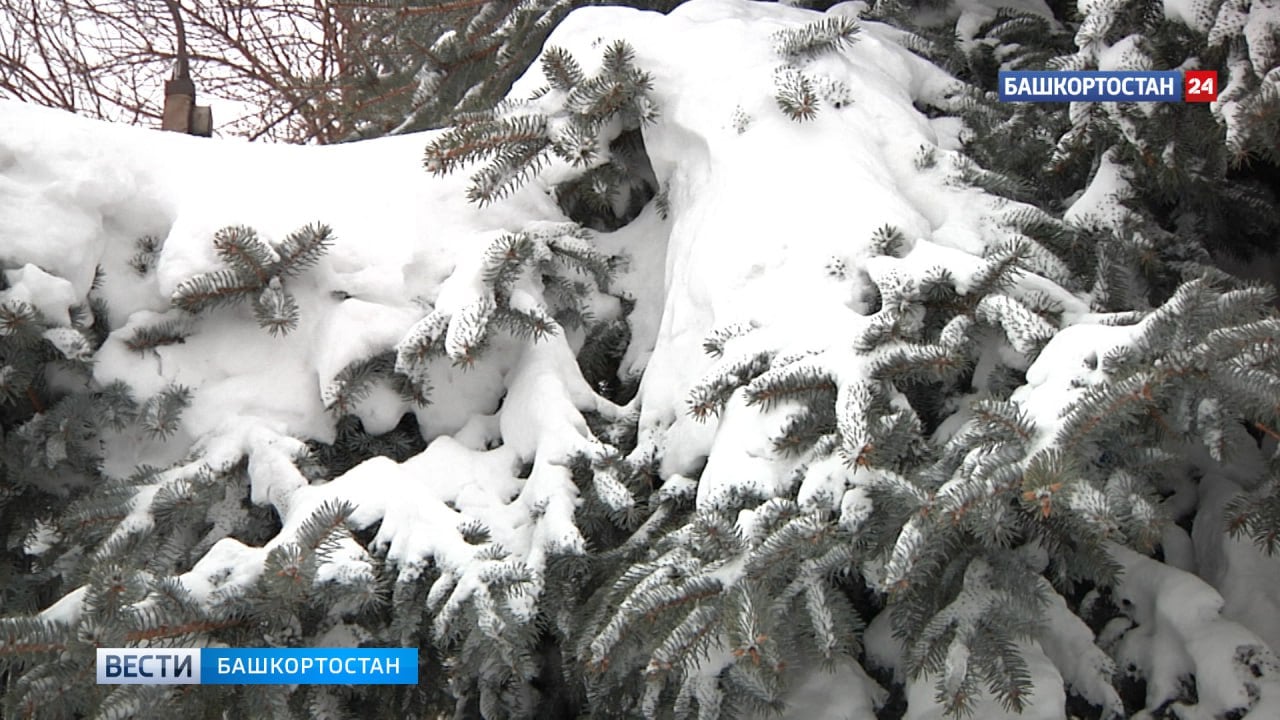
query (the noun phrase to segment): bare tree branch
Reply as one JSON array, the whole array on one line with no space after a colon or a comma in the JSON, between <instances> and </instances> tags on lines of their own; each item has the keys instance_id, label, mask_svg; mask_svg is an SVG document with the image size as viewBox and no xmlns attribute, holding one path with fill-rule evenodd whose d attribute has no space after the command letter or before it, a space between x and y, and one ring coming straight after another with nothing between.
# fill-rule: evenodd
<instances>
[{"instance_id":1,"label":"bare tree branch","mask_svg":"<svg viewBox=\"0 0 1280 720\"><path fill-rule=\"evenodd\" d=\"M114 121L153 124L161 116L164 83L185 55L200 103L214 105L216 134L286 142L328 143L439 126L459 112L481 108L499 99L534 56L552 27L571 9L596 0L0 0L0 95ZM641 0L641 4L659 9L678 0ZM181 31L174 21L175 8L181 18Z\"/></svg>"}]
</instances>

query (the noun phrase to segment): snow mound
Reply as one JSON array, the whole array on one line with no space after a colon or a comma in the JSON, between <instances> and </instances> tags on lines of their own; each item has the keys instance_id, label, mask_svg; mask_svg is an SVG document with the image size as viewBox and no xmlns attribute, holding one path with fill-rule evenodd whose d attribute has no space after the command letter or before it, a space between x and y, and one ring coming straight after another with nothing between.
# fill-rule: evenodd
<instances>
[{"instance_id":1,"label":"snow mound","mask_svg":"<svg viewBox=\"0 0 1280 720\"><path fill-rule=\"evenodd\" d=\"M4 297L28 302L53 324L68 324L67 308L85 297L98 270L112 333L94 357L97 382L123 381L143 399L179 385L193 393L177 434L164 443L122 432L107 448L107 471L123 476L141 463L167 464L196 448L211 468L249 458L253 502L275 506L285 527L284 536L325 498L352 500L361 524L382 523L379 538L404 562L436 557L449 544L420 529L438 502L411 492L446 442L452 462L479 463L475 477L456 472L450 482L490 489L447 509L449 524L484 516L507 550L536 567L549 549L582 547L572 518L577 494L564 463L574 454L600 452L581 413L618 414L577 373L571 336L536 343L497 342L484 361L465 372L441 362L432 366L433 403L418 408L385 391L372 393L353 410L372 431L388 430L403 412L415 413L429 452L400 468L360 469L313 488L292 466L304 440L332 441L334 380L350 364L390 350L433 307L449 313L465 304L489 238L565 218L546 192L569 168L555 167L511 197L482 209L465 202L465 174L431 177L419 160L433 132L332 147L264 146L107 125L5 100L0 105L0 221L9 231L0 252L10 286ZM934 128L912 103L941 101L953 84L945 74L891 42L895 32L869 25L853 49L805 68L849 101L830 101L810 125L790 121L775 104L774 32L811 21L808 10L721 0L702 0L666 15L597 7L572 14L548 42L572 51L590 72L607 42L624 35L653 79L662 119L644 132L647 152L670 202L670 222L648 209L635 223L595 240L602 249L627 254L630 268L617 287L636 302L627 367L645 370L638 405L644 447L665 447L663 476L670 477L716 455L701 489L732 486L760 439L761 421L742 411L737 433L688 420L683 398L709 364L700 346L711 329L738 320L787 328L785 338L807 338L826 322L857 323L859 279L827 276L832 259L860 263L858 244L887 221L924 241L971 251L984 244L974 190L950 186L943 173L920 174L912 163L920 149L940 144ZM299 326L279 337L257 328L248 306L218 308L189 319L170 305L182 282L222 266L211 239L228 225L250 226L269 247L314 221L331 227L335 241L319 263L287 284L299 307ZM139 331L173 319L185 322L185 339L138 352L128 342ZM502 450L470 449L451 440L472 418L496 413L496 426L485 442ZM408 506L374 499L389 482L416 500ZM537 68L516 84L512 96L524 96L543 82ZM205 564L242 557L219 544ZM135 267L145 238L155 250L145 267ZM532 463L528 477L512 478L511 463ZM165 483L193 473L200 464L169 471ZM778 477L778 468L764 460L759 477ZM484 459L502 452L502 473ZM452 497L432 480L432 496ZM856 4L832 12L857 13Z\"/></svg>"},{"instance_id":2,"label":"snow mound","mask_svg":"<svg viewBox=\"0 0 1280 720\"><path fill-rule=\"evenodd\" d=\"M574 360L583 338L564 331L537 341L497 338L473 367L431 364L432 403L420 407L382 386L352 408L371 432L387 431L412 412L427 449L401 463L379 456L327 481L310 480L298 467L306 441L333 441L335 384L345 368L394 349L425 318L460 315L487 299L479 281L489 243L499 235L567 221L550 193L573 169L557 163L510 197L481 208L466 202L466 174L432 177L419 161L434 132L331 147L280 147L195 138L109 125L0 100L0 253L9 287L0 297L29 303L53 325L70 325L69 308L86 297L99 270L111 333L94 358L96 382L123 381L144 399L178 385L192 392L178 432L161 441L122 431L108 439L105 471L123 477L141 463L168 468L139 491L122 533L148 524L151 499L166 485L247 460L250 501L275 510L283 529L264 548L210 536L208 553L180 578L196 598L209 604L254 582L271 550L296 539L307 519L323 507L348 502L355 529L378 528L370 545L407 579L430 563L442 573L428 600L444 619L458 615L498 565L528 569L534 602L549 557L586 550L574 517L581 503L571 463L610 452L586 418L639 415L637 460L660 456L661 493L694 496L699 509L716 508L736 490L772 497L786 493L799 462L775 454L770 442L786 412L759 412L736 393L718 418L696 420L689 412L689 391L716 366L702 346L711 332L738 324L758 328L729 349L777 353L852 375L866 372L867 360L849 345L871 322L871 285L886 289L934 269L947 271L963 293L989 249L1017 234L1000 222L1010 203L955 180L962 168L951 123L930 121L917 106L945 107L956 85L947 74L895 44L896 31L864 22L857 43L804 65L824 97L818 113L805 123L788 118L775 99L781 65L773 34L814 20L811 11L739 0L692 0L667 15L600 6L576 11L557 28L548 43L569 50L590 74L611 41L624 38L636 51L636 64L651 74L661 117L644 130L644 144L668 209L647 208L629 226L593 238L599 248L629 261L612 291L634 303L622 371L644 371L634 404L622 409L594 392ZM222 267L212 237L227 225L251 226L269 246L314 221L332 227L334 243L314 267L287 281L300 313L296 329L278 336L259 328L247 303L186 316L171 303L182 282ZM1103 356L1131 330L1097 323L1082 301L1047 279L1028 275L992 302L1016 308L1018 296L1040 292L1060 302L1071 330L1049 341L1015 398L1045 431L1090 377L1084 359ZM1037 690L1032 717L1062 718L1065 682L1097 704L1115 704L1097 680L1103 664L1086 629L1057 606L1044 639L1025 643ZM1216 615L1222 604L1211 588L1145 579L1143 560L1124 558L1146 621L1216 658L1226 643L1250 644L1255 637ZM804 717L833 717L832 706L869 713L884 695L861 671L843 671L805 684ZM870 509L856 473L835 467L813 468L799 491L803 504L829 502L854 527ZM343 547L316 581L356 581L367 576L368 558L358 547ZM139 330L175 319L191 332L182 340L138 352L130 341ZM935 718L932 677L909 683L910 718ZM1202 690L1201 704L1216 711L1241 705L1240 684L1223 676L1220 697ZM906 244L896 255L873 254L870 240L885 224L901 229ZM1085 215L1125 186L1114 171L1078 205ZM1178 634L1189 613L1226 639ZM515 85L511 96L524 98L544 83L537 67ZM631 507L626 488L605 485L612 510ZM51 607L49 618L74 619L76 595ZM136 260L143 238L153 238L153 256L141 271ZM891 666L893 649L869 636L872 652ZM1159 599L1165 586L1191 598L1179 606ZM1179 666L1150 668L1162 683L1176 680ZM443 338L455 357L464 340L451 328ZM1227 666L1195 666L1210 679L1233 671ZM997 703L983 697L978 716L997 717ZM865 5L848 2L829 13L855 16ZM1038 325L1025 341L1030 348L1051 333ZM66 354L79 350L55 334ZM527 618L531 604L510 608Z\"/></svg>"}]
</instances>

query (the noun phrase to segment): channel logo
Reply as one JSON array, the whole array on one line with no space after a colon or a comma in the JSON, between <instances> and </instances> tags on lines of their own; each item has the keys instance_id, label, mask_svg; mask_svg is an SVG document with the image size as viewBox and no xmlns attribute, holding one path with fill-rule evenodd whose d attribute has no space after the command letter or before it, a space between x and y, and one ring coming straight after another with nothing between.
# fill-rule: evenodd
<instances>
[{"instance_id":1,"label":"channel logo","mask_svg":"<svg viewBox=\"0 0 1280 720\"><path fill-rule=\"evenodd\" d=\"M340 684L347 685L390 684L418 684L418 654L416 649L392 648L97 648L96 677L98 684L165 685L170 684L225 685L254 684Z\"/></svg>"},{"instance_id":2,"label":"channel logo","mask_svg":"<svg viewBox=\"0 0 1280 720\"><path fill-rule=\"evenodd\" d=\"M1170 71L1000 71L998 80L1001 102L1210 102L1217 99L1217 71Z\"/></svg>"},{"instance_id":3,"label":"channel logo","mask_svg":"<svg viewBox=\"0 0 1280 720\"><path fill-rule=\"evenodd\" d=\"M97 684L200 684L202 675L200 649L97 648L96 662Z\"/></svg>"}]
</instances>

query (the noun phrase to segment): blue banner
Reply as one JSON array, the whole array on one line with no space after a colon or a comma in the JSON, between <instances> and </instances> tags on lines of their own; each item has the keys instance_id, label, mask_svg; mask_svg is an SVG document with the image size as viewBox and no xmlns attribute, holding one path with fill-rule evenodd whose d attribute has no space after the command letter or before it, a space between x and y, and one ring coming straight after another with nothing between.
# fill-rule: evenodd
<instances>
[{"instance_id":1,"label":"blue banner","mask_svg":"<svg viewBox=\"0 0 1280 720\"><path fill-rule=\"evenodd\" d=\"M98 648L97 653L97 680L99 684L193 684L216 685L265 684L331 684L354 685L387 684L416 684L418 680L418 650L402 648L212 648L190 649L153 648Z\"/></svg>"},{"instance_id":2,"label":"blue banner","mask_svg":"<svg viewBox=\"0 0 1280 720\"><path fill-rule=\"evenodd\" d=\"M1181 71L999 71L1000 101L1006 102L1183 102L1183 76Z\"/></svg>"}]
</instances>

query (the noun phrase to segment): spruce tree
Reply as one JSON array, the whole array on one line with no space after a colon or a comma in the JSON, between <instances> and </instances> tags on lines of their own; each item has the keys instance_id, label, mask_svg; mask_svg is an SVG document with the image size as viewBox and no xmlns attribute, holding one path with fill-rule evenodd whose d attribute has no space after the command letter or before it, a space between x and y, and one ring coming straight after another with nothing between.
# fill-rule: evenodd
<instances>
[{"instance_id":1,"label":"spruce tree","mask_svg":"<svg viewBox=\"0 0 1280 720\"><path fill-rule=\"evenodd\" d=\"M347 36L346 94L342 100L352 140L441 127L468 113L485 111L503 98L515 80L534 62L548 34L571 10L593 4L584 0L530 0L481 3L428 0L362 0L346 3L337 12L337 18ZM668 0L648 0L630 6L666 12L679 3Z\"/></svg>"},{"instance_id":2,"label":"spruce tree","mask_svg":"<svg viewBox=\"0 0 1280 720\"><path fill-rule=\"evenodd\" d=\"M1027 69L1060 64L1084 35L1029 14L1002 12L961 43L946 23L898 37L969 83L963 92L931 100L927 113L959 115L972 131L962 153L924 147L914 165L966 190L999 236L968 252L882 226L824 269L862 282L856 319L804 337L743 321L714 326L705 339L706 371L686 394L686 417L723 431L731 422L764 423L772 437L760 455L784 469L767 483L712 486L704 469L664 474L665 448L640 424L644 396L622 372L637 301L616 290L627 263L601 237L638 220L668 223L673 196L645 157L645 135L662 117L656 78L626 41L602 44L590 66L564 49L546 48L538 65L546 84L531 95L461 113L426 146L427 172L472 172L464 201L489 211L537 181L564 217L482 233L450 274L449 285L396 340L351 361L318 391L335 431L331 442L292 436L269 423L239 417L234 430L193 445L180 432L193 391L176 383L146 397L94 379L89 363L108 341L147 359L195 338L213 321L256 323L273 342L291 342L303 323L296 295L336 240L326 225L307 225L274 244L249 227L229 226L210 237L218 265L177 283L162 319L113 333L93 292L60 323L13 299L0 304L0 364L7 543L0 640L5 716L202 717L727 717L786 711L806 682L826 670L851 676L887 717L920 687L952 717L970 713L989 697L1013 712L1036 700L1032 662L1047 657L1076 707L1098 717L1199 711L1198 698L1228 717L1277 701L1275 657L1221 618L1206 584L1154 557L1196 511L1197 481L1228 466L1248 468L1246 493L1228 507L1228 530L1274 553L1280 526L1280 323L1267 288L1242 283L1211 267L1210 247L1229 240L1231 221L1195 205L1264 191L1247 179L1222 184L1208 201L1189 193L1227 177L1226 158L1211 141L1203 153L1182 154L1204 127L1258 150L1260 127L1204 108L1161 108L1136 125L1125 108L1000 107L987 94L1000 63ZM169 688L90 685L95 646L308 646L338 643L420 647L419 687ZM761 35L779 74L766 105L795 133L822 126L850 97L812 66L853 51L865 28L845 15L813 17ZM501 374L501 406L452 436L427 437L410 411L385 433L368 432L358 412L378 392L390 390L407 409L427 406L452 372ZM180 460L120 477L103 472L95 448L118 435L183 444ZM1157 633L1213 674L1179 687L1163 667L1140 667L1136 647ZM1079 193L1110 172L1130 191L1092 216L1070 212ZM141 278L156 270L162 243L142 237L127 268ZM1171 58L1191 43L1159 20L1149 43ZM439 484L440 495L409 495L423 474ZM408 533L430 529L430 551L417 554ZM884 4L875 16L908 23L903 7ZM482 478L449 496L450 480L470 472ZM473 516L458 511L464 491L483 500ZM496 91L499 75L476 86L476 98ZM1167 166L1138 167L1157 149ZM66 369L81 383L50 382ZM1125 12L1093 23L1133 22ZM1150 698L1126 690L1148 681Z\"/></svg>"}]
</instances>

